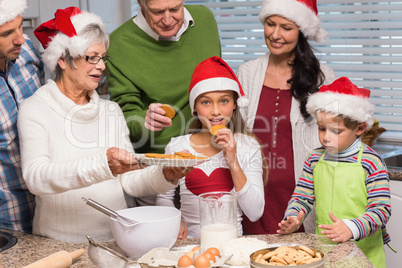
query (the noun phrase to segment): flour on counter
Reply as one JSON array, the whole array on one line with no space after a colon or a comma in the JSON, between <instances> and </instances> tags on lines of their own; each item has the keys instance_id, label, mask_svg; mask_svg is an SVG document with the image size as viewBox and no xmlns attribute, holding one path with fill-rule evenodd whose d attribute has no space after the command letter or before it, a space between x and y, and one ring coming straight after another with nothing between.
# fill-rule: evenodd
<instances>
[{"instance_id":1,"label":"flour on counter","mask_svg":"<svg viewBox=\"0 0 402 268\"><path fill-rule=\"evenodd\" d=\"M242 238L237 238L230 241L225 245L221 247L221 254L227 256L234 255L225 263L229 265L240 266L249 266L250 262L250 255L254 252L258 250L263 249L268 247L268 243L257 238L253 238L241 237Z\"/></svg>"}]
</instances>

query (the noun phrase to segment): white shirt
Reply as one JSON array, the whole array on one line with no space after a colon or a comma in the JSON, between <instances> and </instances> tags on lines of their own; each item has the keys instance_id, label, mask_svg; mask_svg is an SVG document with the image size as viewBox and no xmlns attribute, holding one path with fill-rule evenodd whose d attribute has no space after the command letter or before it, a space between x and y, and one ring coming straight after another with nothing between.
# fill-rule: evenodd
<instances>
[{"instance_id":1,"label":"white shirt","mask_svg":"<svg viewBox=\"0 0 402 268\"><path fill-rule=\"evenodd\" d=\"M265 203L263 182L262 157L259 144L255 139L247 135L239 134L233 134L237 144L237 155L239 163L243 171L247 178L247 182L241 190L237 192L233 189L230 191L237 193L237 207L238 235L243 233L241 224L243 213L252 221L258 220L262 215ZM192 193L186 186L186 180L184 177L179 180L180 189L182 218L188 226L188 238L200 237L200 225L198 196ZM186 150L195 155L202 156L192 148L190 141L191 134L170 139L170 143L165 147L165 153L169 154L181 151ZM228 168L224 160L223 153L221 152L209 158L211 159L195 167L201 169L208 177L216 168ZM156 204L164 206L174 206L174 189L166 193L158 195Z\"/></svg>"},{"instance_id":2,"label":"white shirt","mask_svg":"<svg viewBox=\"0 0 402 268\"><path fill-rule=\"evenodd\" d=\"M189 26L194 26L194 21L191 15L185 7L184 8L184 18L182 26L176 35L171 37L162 37L152 30L152 29L147 22L144 16L140 10L137 15L133 20L134 23L141 29L150 36L156 40L173 41L178 41L183 33L187 30Z\"/></svg>"}]
</instances>

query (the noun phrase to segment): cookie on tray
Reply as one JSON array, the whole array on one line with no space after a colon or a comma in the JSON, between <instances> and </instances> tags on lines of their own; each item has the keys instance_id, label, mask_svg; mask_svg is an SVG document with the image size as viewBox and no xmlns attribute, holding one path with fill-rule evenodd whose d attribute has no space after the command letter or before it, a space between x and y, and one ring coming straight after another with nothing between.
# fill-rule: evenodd
<instances>
[{"instance_id":1,"label":"cookie on tray","mask_svg":"<svg viewBox=\"0 0 402 268\"><path fill-rule=\"evenodd\" d=\"M152 158L164 158L165 156L164 154L154 153L145 153L145 155L144 153L145 157Z\"/></svg>"}]
</instances>

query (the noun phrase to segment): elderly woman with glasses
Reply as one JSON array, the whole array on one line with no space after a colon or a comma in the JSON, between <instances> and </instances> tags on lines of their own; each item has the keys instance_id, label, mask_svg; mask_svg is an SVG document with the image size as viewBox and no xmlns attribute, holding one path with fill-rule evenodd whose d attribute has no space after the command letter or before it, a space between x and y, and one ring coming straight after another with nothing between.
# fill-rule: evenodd
<instances>
[{"instance_id":1,"label":"elderly woman with glasses","mask_svg":"<svg viewBox=\"0 0 402 268\"><path fill-rule=\"evenodd\" d=\"M35 34L45 49L43 59L46 65L55 76L55 80L50 80L20 106L18 126L20 137L23 176L29 189L36 197L36 206L33 224L33 233L67 242L86 242L85 235L89 235L96 241L108 241L113 239L108 217L85 204L82 198L90 198L114 210L127 208L126 195L137 196L145 196L165 192L177 186L177 180L190 171L183 168L165 168L154 166L143 168L133 156L134 151L129 139L129 133L122 111L116 103L101 99L95 90L105 68L108 39L101 19L92 13L82 12L77 7L71 7L56 11L55 18L42 24L35 30Z\"/></svg>"}]
</instances>

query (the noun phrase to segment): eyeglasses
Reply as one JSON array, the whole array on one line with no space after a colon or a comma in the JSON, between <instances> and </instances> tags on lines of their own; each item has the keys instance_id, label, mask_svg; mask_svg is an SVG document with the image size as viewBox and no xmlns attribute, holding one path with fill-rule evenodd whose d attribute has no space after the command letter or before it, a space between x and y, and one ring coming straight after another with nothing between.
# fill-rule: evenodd
<instances>
[{"instance_id":1,"label":"eyeglasses","mask_svg":"<svg viewBox=\"0 0 402 268\"><path fill-rule=\"evenodd\" d=\"M91 64L95 64L99 63L100 60L104 60L102 61L106 64L108 62L109 58L109 56L99 57L101 56L88 56L86 55L81 57L85 59L85 61L86 61Z\"/></svg>"}]
</instances>

